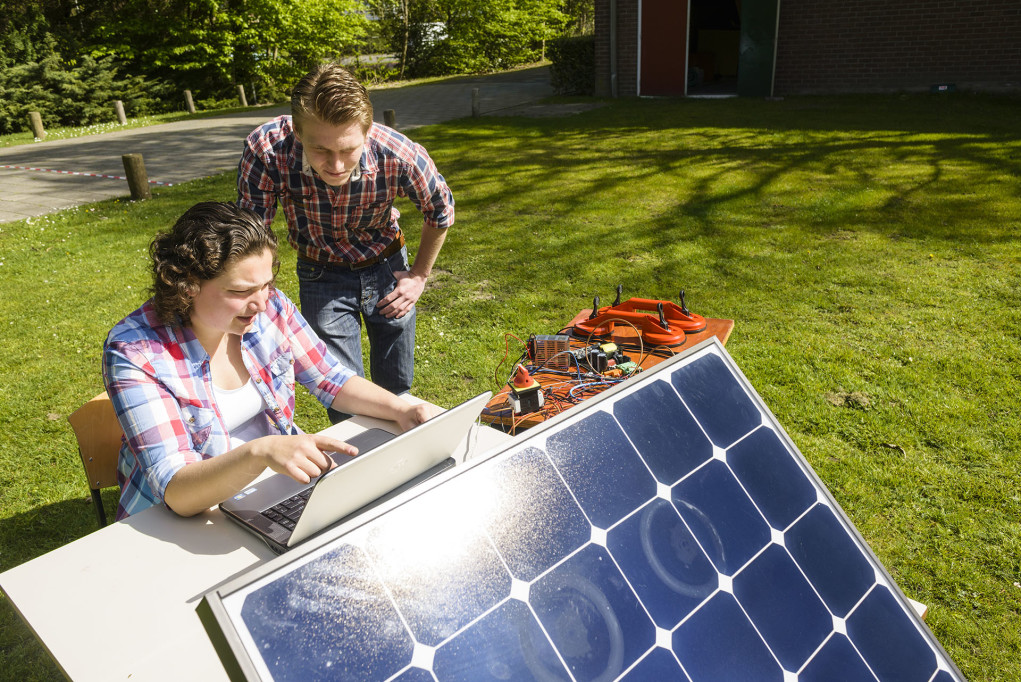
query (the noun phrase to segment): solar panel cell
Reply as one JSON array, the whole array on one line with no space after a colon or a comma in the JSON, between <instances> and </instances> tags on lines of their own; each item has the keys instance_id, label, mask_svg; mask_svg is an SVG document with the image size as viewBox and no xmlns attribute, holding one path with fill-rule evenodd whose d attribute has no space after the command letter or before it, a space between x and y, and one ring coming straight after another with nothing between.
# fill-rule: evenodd
<instances>
[{"instance_id":1,"label":"solar panel cell","mask_svg":"<svg viewBox=\"0 0 1021 682\"><path fill-rule=\"evenodd\" d=\"M847 638L841 634L834 634L798 676L798 682L832 682L839 680L846 682L876 682L875 677Z\"/></svg>"},{"instance_id":2,"label":"solar panel cell","mask_svg":"<svg viewBox=\"0 0 1021 682\"><path fill-rule=\"evenodd\" d=\"M529 594L529 601L553 644L560 653L572 674L579 680L612 680L630 666L655 643L655 627L604 548L590 544L533 584Z\"/></svg>"},{"instance_id":3,"label":"solar panel cell","mask_svg":"<svg viewBox=\"0 0 1021 682\"><path fill-rule=\"evenodd\" d=\"M729 448L726 455L727 463L771 527L784 530L817 501L817 492L774 431L765 427L761 427Z\"/></svg>"},{"instance_id":4,"label":"solar panel cell","mask_svg":"<svg viewBox=\"0 0 1021 682\"><path fill-rule=\"evenodd\" d=\"M482 528L471 518L462 518L463 509L452 508L444 498L424 499L422 504L396 509L390 522L376 526L368 533L365 548L383 583L392 595L394 603L404 616L416 641L434 647L510 595L511 577ZM465 499L455 494L455 499Z\"/></svg>"},{"instance_id":5,"label":"solar panel cell","mask_svg":"<svg viewBox=\"0 0 1021 682\"><path fill-rule=\"evenodd\" d=\"M720 448L726 448L761 424L763 420L760 412L737 379L719 356L709 354L675 370L671 375L671 382L683 400L712 442Z\"/></svg>"},{"instance_id":6,"label":"solar panel cell","mask_svg":"<svg viewBox=\"0 0 1021 682\"><path fill-rule=\"evenodd\" d=\"M735 597L785 670L797 671L832 632L834 619L784 549L777 545L771 545L734 579L733 585Z\"/></svg>"},{"instance_id":7,"label":"solar panel cell","mask_svg":"<svg viewBox=\"0 0 1021 682\"><path fill-rule=\"evenodd\" d=\"M678 395L666 381L658 380L615 403L613 409L614 416L631 440L658 481L667 485L672 485L713 456L713 447L702 429L682 403Z\"/></svg>"},{"instance_id":8,"label":"solar panel cell","mask_svg":"<svg viewBox=\"0 0 1021 682\"><path fill-rule=\"evenodd\" d=\"M307 564L283 577L259 588L245 599L241 612L253 642L273 679L301 681L319 678L328 673L335 663L343 661L344 674L353 677L389 676L398 672L411 662L414 642L401 622L400 615L375 576L371 565L361 551L347 544L326 554L321 561ZM343 628L335 627L338 622L348 624Z\"/></svg>"},{"instance_id":9,"label":"solar panel cell","mask_svg":"<svg viewBox=\"0 0 1021 682\"><path fill-rule=\"evenodd\" d=\"M814 508L785 533L785 546L835 616L844 617L866 593L876 580L875 569L858 549L834 513L827 506L819 505Z\"/></svg>"},{"instance_id":10,"label":"solar panel cell","mask_svg":"<svg viewBox=\"0 0 1021 682\"><path fill-rule=\"evenodd\" d=\"M718 574L673 506L667 501L658 498L653 500L608 533L607 546L625 576L658 627L671 629L715 591L718 585Z\"/></svg>"},{"instance_id":11,"label":"solar panel cell","mask_svg":"<svg viewBox=\"0 0 1021 682\"><path fill-rule=\"evenodd\" d=\"M669 650L657 647L653 649L651 653L644 658L622 678L622 682L646 682L650 680L665 681L679 681L688 679Z\"/></svg>"},{"instance_id":12,"label":"solar panel cell","mask_svg":"<svg viewBox=\"0 0 1021 682\"><path fill-rule=\"evenodd\" d=\"M888 589L878 584L863 601L847 618L847 632L872 670L883 680L898 680L904 682L927 682L937 670L937 661L931 647Z\"/></svg>"},{"instance_id":13,"label":"solar panel cell","mask_svg":"<svg viewBox=\"0 0 1021 682\"><path fill-rule=\"evenodd\" d=\"M570 488L593 525L605 530L655 495L657 490L655 480L618 424L609 413L597 411L578 422L565 427L547 439L546 447L550 457Z\"/></svg>"},{"instance_id":14,"label":"solar panel cell","mask_svg":"<svg viewBox=\"0 0 1021 682\"><path fill-rule=\"evenodd\" d=\"M487 615L460 637L454 639L437 650L433 668L440 679L456 682L474 682L536 679L549 680L570 680L570 678L528 607L525 603L511 599Z\"/></svg>"},{"instance_id":15,"label":"solar panel cell","mask_svg":"<svg viewBox=\"0 0 1021 682\"><path fill-rule=\"evenodd\" d=\"M723 680L754 680L758 682L783 682L783 673L765 644L732 595L726 592L720 592L674 632L673 647L689 677L695 682L719 682Z\"/></svg>"},{"instance_id":16,"label":"solar panel cell","mask_svg":"<svg viewBox=\"0 0 1021 682\"><path fill-rule=\"evenodd\" d=\"M511 573L517 579L531 581L588 541L591 535L591 526L545 453L537 448L527 447L504 461L495 463L491 471L480 475L489 478L488 483L478 485L486 489L501 488L502 494L494 496L495 508L486 518L488 532L497 550L506 562Z\"/></svg>"},{"instance_id":17,"label":"solar panel cell","mask_svg":"<svg viewBox=\"0 0 1021 682\"><path fill-rule=\"evenodd\" d=\"M713 460L674 487L672 495L675 506L719 572L731 576L771 541L770 528L725 464L717 460Z\"/></svg>"}]
</instances>

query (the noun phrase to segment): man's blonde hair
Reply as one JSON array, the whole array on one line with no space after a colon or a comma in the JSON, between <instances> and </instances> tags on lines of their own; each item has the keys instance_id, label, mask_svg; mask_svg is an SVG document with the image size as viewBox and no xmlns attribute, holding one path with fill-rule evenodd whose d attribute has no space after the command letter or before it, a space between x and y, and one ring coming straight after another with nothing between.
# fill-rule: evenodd
<instances>
[{"instance_id":1,"label":"man's blonde hair","mask_svg":"<svg viewBox=\"0 0 1021 682\"><path fill-rule=\"evenodd\" d=\"M324 62L301 79L293 89L291 97L292 118L295 126L300 131L302 122L312 117L331 125L343 125L355 121L361 124L363 132L367 132L373 121L373 108L366 88L346 69L336 62Z\"/></svg>"}]
</instances>

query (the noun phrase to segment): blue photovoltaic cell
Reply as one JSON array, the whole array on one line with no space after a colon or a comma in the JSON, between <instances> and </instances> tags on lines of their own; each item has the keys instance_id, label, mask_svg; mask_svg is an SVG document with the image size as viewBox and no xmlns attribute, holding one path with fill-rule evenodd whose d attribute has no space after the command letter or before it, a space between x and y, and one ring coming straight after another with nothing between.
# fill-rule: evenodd
<instances>
[{"instance_id":1,"label":"blue photovoltaic cell","mask_svg":"<svg viewBox=\"0 0 1021 682\"><path fill-rule=\"evenodd\" d=\"M726 448L762 423L762 415L732 372L719 356L707 355L698 362L682 366L671 374L671 381L685 403L714 444L722 448Z\"/></svg>"},{"instance_id":2,"label":"blue photovoltaic cell","mask_svg":"<svg viewBox=\"0 0 1021 682\"><path fill-rule=\"evenodd\" d=\"M390 523L378 525L370 531L366 549L378 570L383 584L391 591L395 605L405 617L412 634L418 642L434 646L495 606L508 596L512 578L481 528L475 527L457 537L458 553L441 557L424 557L420 533L428 533L430 525L443 523L446 509L429 509L427 504L425 509L406 507L395 510Z\"/></svg>"},{"instance_id":3,"label":"blue photovoltaic cell","mask_svg":"<svg viewBox=\"0 0 1021 682\"><path fill-rule=\"evenodd\" d=\"M734 579L734 595L776 657L786 670L796 671L801 668L818 646L831 634L833 626L832 617L782 546L771 545Z\"/></svg>"},{"instance_id":4,"label":"blue photovoltaic cell","mask_svg":"<svg viewBox=\"0 0 1021 682\"><path fill-rule=\"evenodd\" d=\"M604 549L590 544L533 585L529 600L554 645L564 658L576 680L614 679L651 647L655 640L655 629L632 591Z\"/></svg>"},{"instance_id":5,"label":"blue photovoltaic cell","mask_svg":"<svg viewBox=\"0 0 1021 682\"><path fill-rule=\"evenodd\" d=\"M724 680L755 680L759 682L783 681L783 675L766 646L731 594L719 592L688 620L683 623L674 631L673 648L684 666L690 678L695 682L718 682Z\"/></svg>"},{"instance_id":6,"label":"blue photovoltaic cell","mask_svg":"<svg viewBox=\"0 0 1021 682\"><path fill-rule=\"evenodd\" d=\"M597 411L562 429L547 440L546 447L553 464L557 467L591 521L598 528L606 529L656 494L656 482L636 451L611 415Z\"/></svg>"},{"instance_id":7,"label":"blue photovoltaic cell","mask_svg":"<svg viewBox=\"0 0 1021 682\"><path fill-rule=\"evenodd\" d=\"M658 481L667 485L672 485L713 456L713 446L698 424L681 402L680 398L667 382L658 380L615 403L613 412L624 431L630 438Z\"/></svg>"},{"instance_id":8,"label":"blue photovoltaic cell","mask_svg":"<svg viewBox=\"0 0 1021 682\"><path fill-rule=\"evenodd\" d=\"M833 511L821 505L812 509L785 534L785 547L834 615L844 617L860 600L876 581L876 572L869 560L857 548L855 542L845 530Z\"/></svg>"},{"instance_id":9,"label":"blue photovoltaic cell","mask_svg":"<svg viewBox=\"0 0 1021 682\"><path fill-rule=\"evenodd\" d=\"M656 647L622 678L623 682L675 681L688 680L676 659L669 650Z\"/></svg>"},{"instance_id":10,"label":"blue photovoltaic cell","mask_svg":"<svg viewBox=\"0 0 1021 682\"><path fill-rule=\"evenodd\" d=\"M727 463L772 528L783 529L792 523L816 501L817 495L815 488L803 474L791 454L772 430L763 426L727 450Z\"/></svg>"},{"instance_id":11,"label":"blue photovoltaic cell","mask_svg":"<svg viewBox=\"0 0 1021 682\"><path fill-rule=\"evenodd\" d=\"M657 497L608 533L607 547L630 584L645 605L657 627L672 628L718 588L718 574L672 504Z\"/></svg>"},{"instance_id":12,"label":"blue photovoltaic cell","mask_svg":"<svg viewBox=\"0 0 1021 682\"><path fill-rule=\"evenodd\" d=\"M358 550L349 546L343 546L328 553L319 561L305 565L249 595L243 606L241 614L255 645L274 679L301 682L329 674L335 662L343 661L345 674L351 677L387 677L397 672L410 662L414 644L410 635L402 625L397 611L374 575L367 558ZM336 623L348 623L349 627L337 628Z\"/></svg>"},{"instance_id":13,"label":"blue photovoltaic cell","mask_svg":"<svg viewBox=\"0 0 1021 682\"><path fill-rule=\"evenodd\" d=\"M530 581L586 543L592 534L590 524L544 452L534 448L525 448L517 457L494 463L494 478L498 479L505 494L500 496L487 524L487 530L499 554L503 557L513 577L525 581Z\"/></svg>"},{"instance_id":14,"label":"blue photovoltaic cell","mask_svg":"<svg viewBox=\"0 0 1021 682\"><path fill-rule=\"evenodd\" d=\"M437 650L433 668L441 679L462 682L481 682L485 680L523 680L527 679L570 680L569 676L527 605L519 601L509 600L486 616L464 636L455 638Z\"/></svg>"},{"instance_id":15,"label":"blue photovoltaic cell","mask_svg":"<svg viewBox=\"0 0 1021 682\"><path fill-rule=\"evenodd\" d=\"M833 682L837 680L853 680L874 681L875 679L861 657L850 643L846 636L839 634L834 634L801 673L797 682Z\"/></svg>"},{"instance_id":16,"label":"blue photovoltaic cell","mask_svg":"<svg viewBox=\"0 0 1021 682\"><path fill-rule=\"evenodd\" d=\"M730 470L721 461L713 460L674 487L673 498L676 507L719 571L731 576L771 541L770 528L740 486Z\"/></svg>"},{"instance_id":17,"label":"blue photovoltaic cell","mask_svg":"<svg viewBox=\"0 0 1021 682\"><path fill-rule=\"evenodd\" d=\"M889 590L878 585L847 619L847 634L855 643L867 663L881 679L896 679L904 682L927 681L937 671L937 662L934 652Z\"/></svg>"},{"instance_id":18,"label":"blue photovoltaic cell","mask_svg":"<svg viewBox=\"0 0 1021 682\"><path fill-rule=\"evenodd\" d=\"M294 560L280 556L278 568L222 599L237 628L246 634L246 652L265 678L281 680L341 679L432 680L569 680L576 682L619 680L911 682L950 682L963 679L831 499L719 344L709 344L665 363L567 412L562 420L520 435L506 450L459 472L433 489Z\"/></svg>"}]
</instances>

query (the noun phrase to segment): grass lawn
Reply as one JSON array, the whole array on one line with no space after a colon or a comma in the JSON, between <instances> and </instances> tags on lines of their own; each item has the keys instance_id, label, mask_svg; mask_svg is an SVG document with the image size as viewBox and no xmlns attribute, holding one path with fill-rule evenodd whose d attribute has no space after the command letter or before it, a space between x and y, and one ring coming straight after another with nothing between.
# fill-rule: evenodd
<instances>
[{"instance_id":1,"label":"grass lawn","mask_svg":"<svg viewBox=\"0 0 1021 682\"><path fill-rule=\"evenodd\" d=\"M622 283L625 297L675 298L682 287L694 312L737 321L727 349L907 595L929 606L928 625L969 680L1021 680L1021 407L1021 100L956 94L948 95L691 101L626 100L568 118L481 118L418 129L411 135L428 148L456 193L458 216L420 306L415 393L447 407L494 384L493 371L504 355L505 334L553 333L597 295L608 302ZM147 297L147 241L197 200L233 198L231 173L156 191L150 202L109 201L0 227L0 549L2 571L93 531L95 522L67 414L101 389L100 354L106 331ZM44 680L58 671L5 600L0 609L0 677ZM299 424L310 431L327 425L321 409L302 397ZM293 251L285 245L279 287L296 298ZM414 251L418 222L410 205L401 205Z\"/></svg>"}]
</instances>

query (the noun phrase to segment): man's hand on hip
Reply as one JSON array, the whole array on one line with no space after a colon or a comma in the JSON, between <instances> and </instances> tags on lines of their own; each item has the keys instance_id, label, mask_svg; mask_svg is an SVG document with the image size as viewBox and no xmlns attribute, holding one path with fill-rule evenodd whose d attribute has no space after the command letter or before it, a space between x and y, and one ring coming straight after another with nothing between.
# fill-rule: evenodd
<instances>
[{"instance_id":1,"label":"man's hand on hip","mask_svg":"<svg viewBox=\"0 0 1021 682\"><path fill-rule=\"evenodd\" d=\"M410 312L424 291L426 277L417 275L409 271L396 271L392 273L396 280L395 289L378 302L377 307L386 318L401 318Z\"/></svg>"}]
</instances>

